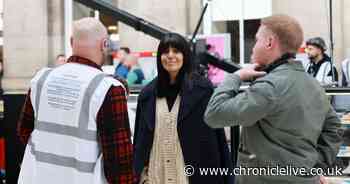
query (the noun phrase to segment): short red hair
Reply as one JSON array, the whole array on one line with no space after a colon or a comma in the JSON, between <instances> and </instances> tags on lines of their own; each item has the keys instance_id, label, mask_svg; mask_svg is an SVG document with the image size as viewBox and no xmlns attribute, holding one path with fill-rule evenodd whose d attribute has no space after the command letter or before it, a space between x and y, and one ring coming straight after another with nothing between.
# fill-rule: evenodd
<instances>
[{"instance_id":1,"label":"short red hair","mask_svg":"<svg viewBox=\"0 0 350 184\"><path fill-rule=\"evenodd\" d=\"M286 52L297 53L303 41L303 31L300 25L297 20L289 16L285 15L272 15L261 20L261 25L267 26L266 27L266 28L273 32L277 37L280 43L282 52Z\"/></svg>"}]
</instances>

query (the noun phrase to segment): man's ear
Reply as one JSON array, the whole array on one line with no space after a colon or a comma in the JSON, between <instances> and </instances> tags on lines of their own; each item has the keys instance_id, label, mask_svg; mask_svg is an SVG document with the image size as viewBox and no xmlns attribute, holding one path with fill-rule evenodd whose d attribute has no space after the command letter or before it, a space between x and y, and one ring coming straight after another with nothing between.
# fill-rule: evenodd
<instances>
[{"instance_id":1,"label":"man's ear","mask_svg":"<svg viewBox=\"0 0 350 184\"><path fill-rule=\"evenodd\" d=\"M267 38L267 44L266 45L267 49L271 49L275 46L276 42L276 41L275 37L271 37L273 36Z\"/></svg>"},{"instance_id":2,"label":"man's ear","mask_svg":"<svg viewBox=\"0 0 350 184\"><path fill-rule=\"evenodd\" d=\"M273 43L272 42L274 41L272 37L270 37L269 36L268 41L267 47L270 49L271 48Z\"/></svg>"},{"instance_id":3,"label":"man's ear","mask_svg":"<svg viewBox=\"0 0 350 184\"><path fill-rule=\"evenodd\" d=\"M109 39L103 39L101 43L101 49L102 51L106 51L108 48L108 43L109 45L108 40Z\"/></svg>"}]
</instances>

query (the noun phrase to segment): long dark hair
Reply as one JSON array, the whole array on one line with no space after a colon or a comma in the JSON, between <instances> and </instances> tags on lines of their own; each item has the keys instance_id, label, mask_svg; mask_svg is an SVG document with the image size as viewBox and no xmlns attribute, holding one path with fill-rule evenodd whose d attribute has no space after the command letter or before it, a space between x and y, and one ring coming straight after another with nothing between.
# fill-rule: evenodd
<instances>
[{"instance_id":1,"label":"long dark hair","mask_svg":"<svg viewBox=\"0 0 350 184\"><path fill-rule=\"evenodd\" d=\"M164 68L161 62L161 55L166 52L167 52L169 48L174 48L176 49L183 54L183 64L176 78L175 86L176 85L180 87L181 87L185 79L185 77L190 77L193 69L192 56L191 50L189 44L185 38L180 35L176 33L167 33L161 40L158 47L157 54L157 67L158 73L157 92L157 96L159 97L163 97L167 95L167 89L169 89L170 83L170 78L169 74Z\"/></svg>"}]
</instances>

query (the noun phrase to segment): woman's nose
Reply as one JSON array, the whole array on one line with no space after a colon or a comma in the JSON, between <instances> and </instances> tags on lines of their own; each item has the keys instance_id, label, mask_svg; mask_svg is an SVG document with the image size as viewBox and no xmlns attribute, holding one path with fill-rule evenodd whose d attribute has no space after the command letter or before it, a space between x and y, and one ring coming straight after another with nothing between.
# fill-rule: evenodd
<instances>
[{"instance_id":1,"label":"woman's nose","mask_svg":"<svg viewBox=\"0 0 350 184\"><path fill-rule=\"evenodd\" d=\"M174 52L170 51L169 51L167 55L170 59L171 58L174 56Z\"/></svg>"}]
</instances>

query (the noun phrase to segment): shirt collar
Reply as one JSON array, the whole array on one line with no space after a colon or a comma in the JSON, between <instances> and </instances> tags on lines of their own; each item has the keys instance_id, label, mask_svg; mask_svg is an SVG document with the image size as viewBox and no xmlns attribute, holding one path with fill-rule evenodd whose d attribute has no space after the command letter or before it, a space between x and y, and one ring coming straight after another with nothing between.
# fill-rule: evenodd
<instances>
[{"instance_id":1,"label":"shirt collar","mask_svg":"<svg viewBox=\"0 0 350 184\"><path fill-rule=\"evenodd\" d=\"M86 58L85 58L78 56L72 56L68 59L67 63L77 63L90 66L102 71L102 70L101 66L100 66L94 62Z\"/></svg>"}]
</instances>

